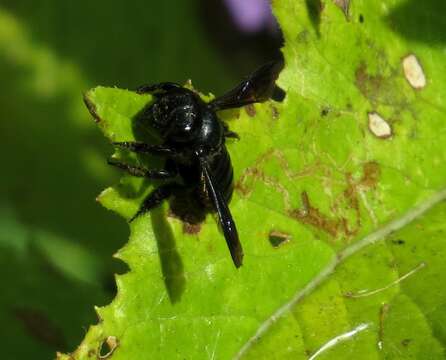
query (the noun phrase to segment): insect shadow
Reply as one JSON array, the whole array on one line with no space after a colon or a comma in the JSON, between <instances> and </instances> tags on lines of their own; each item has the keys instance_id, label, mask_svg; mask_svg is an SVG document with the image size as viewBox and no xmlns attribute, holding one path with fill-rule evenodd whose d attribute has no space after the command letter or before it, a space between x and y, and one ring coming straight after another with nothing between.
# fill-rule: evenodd
<instances>
[{"instance_id":1,"label":"insect shadow","mask_svg":"<svg viewBox=\"0 0 446 360\"><path fill-rule=\"evenodd\" d=\"M184 266L177 248L176 240L162 208L159 207L150 212L151 222L157 245L163 278L168 296L171 303L175 303L179 301L185 289L186 283L184 272ZM197 213L197 209L193 209L193 203L192 199L185 198L185 194L174 194L169 202L170 211L172 215L190 223L195 224L201 222L205 216L205 212L191 216L191 214ZM135 140L149 143L153 143L157 141L155 136L147 136L153 131L140 120L146 111L153 104L150 101L144 108L131 119L132 126L132 130ZM118 193L123 197L129 199L141 198L149 187L157 187L162 181L144 178L138 189L128 184L122 184L118 188ZM150 162L150 166L159 165L164 161L158 157L147 155L138 155L145 162ZM128 156L127 152L120 152L123 157Z\"/></svg>"}]
</instances>

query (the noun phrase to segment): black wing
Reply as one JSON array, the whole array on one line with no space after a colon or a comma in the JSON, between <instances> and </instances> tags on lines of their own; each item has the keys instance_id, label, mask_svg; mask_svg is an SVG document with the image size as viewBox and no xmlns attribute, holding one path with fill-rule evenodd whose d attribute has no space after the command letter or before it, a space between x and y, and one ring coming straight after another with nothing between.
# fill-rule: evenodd
<instances>
[{"instance_id":1,"label":"black wing","mask_svg":"<svg viewBox=\"0 0 446 360\"><path fill-rule=\"evenodd\" d=\"M226 202L222 195L214 185L214 181L206 159L199 156L201 169L203 173L207 192L212 201L219 218L219 219L224 235L226 241L231 254L232 260L237 268L242 265L243 255L243 251L239 239L236 227Z\"/></svg>"},{"instance_id":2,"label":"black wing","mask_svg":"<svg viewBox=\"0 0 446 360\"><path fill-rule=\"evenodd\" d=\"M258 69L245 80L227 93L209 102L208 106L215 111L224 109L241 107L242 106L258 102L263 102L271 98L274 92L278 89L275 84L277 78L284 65L283 60L269 62Z\"/></svg>"}]
</instances>

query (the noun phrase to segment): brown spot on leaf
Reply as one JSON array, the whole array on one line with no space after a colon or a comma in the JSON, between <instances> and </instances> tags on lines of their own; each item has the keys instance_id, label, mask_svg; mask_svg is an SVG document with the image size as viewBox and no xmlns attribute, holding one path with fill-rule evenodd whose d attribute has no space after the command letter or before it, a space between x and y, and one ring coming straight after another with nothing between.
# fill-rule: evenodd
<instances>
[{"instance_id":1,"label":"brown spot on leaf","mask_svg":"<svg viewBox=\"0 0 446 360\"><path fill-rule=\"evenodd\" d=\"M363 176L359 183L362 187L369 188L374 188L377 184L379 180L381 174L381 170L379 165L376 161L371 161L364 164L363 165Z\"/></svg>"},{"instance_id":2,"label":"brown spot on leaf","mask_svg":"<svg viewBox=\"0 0 446 360\"><path fill-rule=\"evenodd\" d=\"M407 339L403 339L401 342L401 345L405 347L406 347L411 343L412 339L406 338Z\"/></svg>"},{"instance_id":3,"label":"brown spot on leaf","mask_svg":"<svg viewBox=\"0 0 446 360\"><path fill-rule=\"evenodd\" d=\"M253 117L256 115L256 110L254 104L250 104L245 106L245 110L248 116Z\"/></svg>"},{"instance_id":4,"label":"brown spot on leaf","mask_svg":"<svg viewBox=\"0 0 446 360\"><path fill-rule=\"evenodd\" d=\"M347 173L346 178L348 186L347 187L344 191L344 196L348 203L349 207L359 212L359 201L357 197L357 185L353 180L351 174Z\"/></svg>"},{"instance_id":5,"label":"brown spot on leaf","mask_svg":"<svg viewBox=\"0 0 446 360\"><path fill-rule=\"evenodd\" d=\"M201 224L199 223L195 224L193 223L183 222L183 233L193 235L195 235L199 233L201 229Z\"/></svg>"},{"instance_id":6,"label":"brown spot on leaf","mask_svg":"<svg viewBox=\"0 0 446 360\"><path fill-rule=\"evenodd\" d=\"M358 192L360 190L368 190L375 187L379 181L380 173L380 167L378 163L373 161L371 161L363 164L363 174L362 178L358 181L354 181L351 174L347 173L346 178L348 186L344 191L344 196L347 202L348 206L356 212L356 230L348 230L347 225L345 223L346 234L356 234L361 224L361 215L359 203Z\"/></svg>"},{"instance_id":7,"label":"brown spot on leaf","mask_svg":"<svg viewBox=\"0 0 446 360\"><path fill-rule=\"evenodd\" d=\"M84 94L83 99L86 106L88 110L93 117L96 123L98 123L102 121L97 112L95 104L88 98L88 94Z\"/></svg>"},{"instance_id":8,"label":"brown spot on leaf","mask_svg":"<svg viewBox=\"0 0 446 360\"><path fill-rule=\"evenodd\" d=\"M321 110L321 114L320 112L321 117L323 117L327 116L330 111L330 108L326 106L324 106Z\"/></svg>"},{"instance_id":9,"label":"brown spot on leaf","mask_svg":"<svg viewBox=\"0 0 446 360\"><path fill-rule=\"evenodd\" d=\"M290 211L290 215L297 220L302 223L311 225L327 233L333 237L337 236L340 224L340 220L330 219L325 215L321 213L318 209L311 206L308 195L305 191L301 193L302 205L302 209L295 209Z\"/></svg>"},{"instance_id":10,"label":"brown spot on leaf","mask_svg":"<svg viewBox=\"0 0 446 360\"><path fill-rule=\"evenodd\" d=\"M366 63L362 62L357 69L355 75L356 85L361 92L365 97L370 99L372 102L377 99L380 94L382 86L384 79L381 75L374 75L376 76L371 75L367 72L367 68Z\"/></svg>"},{"instance_id":11,"label":"brown spot on leaf","mask_svg":"<svg viewBox=\"0 0 446 360\"><path fill-rule=\"evenodd\" d=\"M333 237L344 235L347 240L358 233L361 225L360 202L363 197L362 191L369 190L377 185L380 175L380 167L378 163L370 161L363 164L363 173L360 179L354 177L349 173L345 174L347 186L343 192L337 195L331 205L329 214L324 214L316 207L311 205L307 193L302 192L302 207L296 210L293 205L292 194L277 177L266 174L261 168L262 164L273 159L278 162L285 173L279 177L285 176L289 179L300 179L311 175L318 171L324 171L324 176L329 177L331 173L325 170L317 163L297 172L291 170L288 161L281 150L269 150L260 156L251 167L246 168L233 187L244 197L250 196L254 188L254 183L258 181L282 195L284 204L284 210L288 215L302 223L311 225L327 233ZM370 208L365 204L366 209L370 212ZM371 216L373 221L373 212Z\"/></svg>"},{"instance_id":12,"label":"brown spot on leaf","mask_svg":"<svg viewBox=\"0 0 446 360\"><path fill-rule=\"evenodd\" d=\"M350 0L333 0L335 4L336 5L342 10L347 20L349 19L349 10Z\"/></svg>"},{"instance_id":13,"label":"brown spot on leaf","mask_svg":"<svg viewBox=\"0 0 446 360\"><path fill-rule=\"evenodd\" d=\"M274 248L277 248L283 245L291 240L292 236L288 233L276 230L272 230L269 234L269 240L271 244Z\"/></svg>"},{"instance_id":14,"label":"brown spot on leaf","mask_svg":"<svg viewBox=\"0 0 446 360\"><path fill-rule=\"evenodd\" d=\"M247 196L251 193L251 189L246 183L247 178L249 177L253 177L257 179L262 179L264 176L263 172L256 166L247 168L245 172L234 185L234 189L240 192L243 196Z\"/></svg>"},{"instance_id":15,"label":"brown spot on leaf","mask_svg":"<svg viewBox=\"0 0 446 360\"><path fill-rule=\"evenodd\" d=\"M52 347L61 349L67 347L61 331L48 318L45 313L38 310L27 308L15 308L13 312L15 316L22 324L29 335L35 339Z\"/></svg>"},{"instance_id":16,"label":"brown spot on leaf","mask_svg":"<svg viewBox=\"0 0 446 360\"><path fill-rule=\"evenodd\" d=\"M278 119L280 114L278 109L273 105L271 105L272 118L274 119Z\"/></svg>"},{"instance_id":17,"label":"brown spot on leaf","mask_svg":"<svg viewBox=\"0 0 446 360\"><path fill-rule=\"evenodd\" d=\"M392 243L396 245L404 245L405 243L405 241L401 239L395 239L391 240Z\"/></svg>"},{"instance_id":18,"label":"brown spot on leaf","mask_svg":"<svg viewBox=\"0 0 446 360\"><path fill-rule=\"evenodd\" d=\"M234 190L235 190L241 193L241 195L246 197L247 196L250 194L250 190L244 183L243 179L238 180L240 181L235 182L234 186Z\"/></svg>"},{"instance_id":19,"label":"brown spot on leaf","mask_svg":"<svg viewBox=\"0 0 446 360\"><path fill-rule=\"evenodd\" d=\"M386 317L387 317L390 307L389 303L384 303L380 309L379 318L379 322L378 341L378 349L382 350L383 345L384 331L384 322Z\"/></svg>"}]
</instances>

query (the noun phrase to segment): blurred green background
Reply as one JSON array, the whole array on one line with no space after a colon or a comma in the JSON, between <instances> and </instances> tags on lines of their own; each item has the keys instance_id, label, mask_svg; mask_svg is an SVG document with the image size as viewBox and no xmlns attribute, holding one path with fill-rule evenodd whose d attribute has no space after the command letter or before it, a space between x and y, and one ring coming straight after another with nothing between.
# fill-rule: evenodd
<instances>
[{"instance_id":1,"label":"blurred green background","mask_svg":"<svg viewBox=\"0 0 446 360\"><path fill-rule=\"evenodd\" d=\"M127 242L128 228L124 221L99 206L94 200L102 189L117 181L119 174L106 165L106 159L111 153L111 148L95 126L83 104L82 93L97 85L114 86L131 89L142 84L169 80L183 83L189 78L200 91L221 94L257 66L277 55L280 44L280 34L268 27L244 34L232 20L222 0L194 1L136 1L126 2L105 0L68 2L53 0L32 1L3 0L0 6L0 128L2 161L0 183L0 267L2 271L2 287L0 299L0 316L3 359L54 359L56 351L70 352L79 344L89 325L98 322L92 305L109 304L115 293L113 273L127 271L126 265L112 258L112 254Z\"/></svg>"}]
</instances>

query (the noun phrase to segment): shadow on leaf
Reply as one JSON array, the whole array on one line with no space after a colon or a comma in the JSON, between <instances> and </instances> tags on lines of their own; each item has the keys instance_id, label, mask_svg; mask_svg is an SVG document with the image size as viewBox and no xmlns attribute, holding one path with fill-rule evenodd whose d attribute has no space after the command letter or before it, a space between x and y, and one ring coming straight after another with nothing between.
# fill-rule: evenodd
<instances>
[{"instance_id":1,"label":"shadow on leaf","mask_svg":"<svg viewBox=\"0 0 446 360\"><path fill-rule=\"evenodd\" d=\"M446 1L428 0L422 2L415 0L410 0L394 9L386 19L390 28L394 31L411 40L419 41L433 44L446 43L446 18L444 15L446 11Z\"/></svg>"},{"instance_id":2,"label":"shadow on leaf","mask_svg":"<svg viewBox=\"0 0 446 360\"><path fill-rule=\"evenodd\" d=\"M321 13L323 8L322 4L320 0L305 0L306 5L310 20L319 38L320 34L320 29Z\"/></svg>"},{"instance_id":3,"label":"shadow on leaf","mask_svg":"<svg viewBox=\"0 0 446 360\"><path fill-rule=\"evenodd\" d=\"M151 222L157 243L161 266L162 271L168 295L171 302L175 303L180 300L185 288L185 280L183 264L176 247L175 239L162 208L158 208L151 211Z\"/></svg>"}]
</instances>

